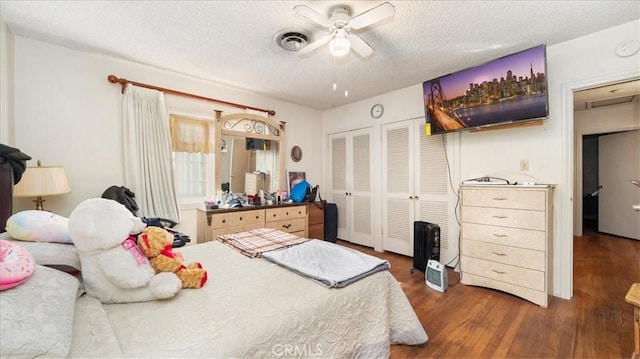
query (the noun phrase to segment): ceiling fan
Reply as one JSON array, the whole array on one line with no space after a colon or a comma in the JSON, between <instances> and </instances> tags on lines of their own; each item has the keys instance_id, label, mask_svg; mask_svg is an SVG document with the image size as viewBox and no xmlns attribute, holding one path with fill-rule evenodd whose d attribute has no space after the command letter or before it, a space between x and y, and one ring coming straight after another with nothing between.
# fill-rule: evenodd
<instances>
[{"instance_id":1,"label":"ceiling fan","mask_svg":"<svg viewBox=\"0 0 640 359\"><path fill-rule=\"evenodd\" d=\"M374 49L362 39L358 35L350 33L350 30L358 30L374 24L393 16L395 13L395 7L387 1L381 4L353 17L350 16L350 11L348 7L344 5L339 5L332 8L329 13L330 17L323 16L313 9L306 5L296 5L293 9L296 14L305 18L316 24L328 29L329 34L321 37L308 45L298 52L302 55L307 55L325 44L329 43L329 49L333 56L338 57L347 55L351 48L363 58L374 54Z\"/></svg>"}]
</instances>

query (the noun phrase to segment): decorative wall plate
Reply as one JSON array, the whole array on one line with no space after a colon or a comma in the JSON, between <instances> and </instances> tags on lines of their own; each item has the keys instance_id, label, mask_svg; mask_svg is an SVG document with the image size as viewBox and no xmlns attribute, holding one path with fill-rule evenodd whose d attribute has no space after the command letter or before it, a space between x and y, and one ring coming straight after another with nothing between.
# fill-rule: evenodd
<instances>
[{"instance_id":1,"label":"decorative wall plate","mask_svg":"<svg viewBox=\"0 0 640 359\"><path fill-rule=\"evenodd\" d=\"M291 157L294 162L298 162L301 160L302 156L302 151L300 147L298 146L293 146L291 150Z\"/></svg>"}]
</instances>

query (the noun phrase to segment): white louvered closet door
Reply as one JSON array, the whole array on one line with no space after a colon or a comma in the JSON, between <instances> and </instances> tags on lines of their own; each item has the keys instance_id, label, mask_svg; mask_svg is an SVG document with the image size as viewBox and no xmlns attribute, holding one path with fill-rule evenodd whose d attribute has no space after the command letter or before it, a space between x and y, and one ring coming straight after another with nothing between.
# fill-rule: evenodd
<instances>
[{"instance_id":1,"label":"white louvered closet door","mask_svg":"<svg viewBox=\"0 0 640 359\"><path fill-rule=\"evenodd\" d=\"M351 150L350 167L351 169L349 198L351 206L349 222L350 222L350 241L365 246L373 247L374 243L372 235L372 217L371 178L372 158L371 154L372 144L371 128L364 129L352 132L351 143Z\"/></svg>"},{"instance_id":2,"label":"white louvered closet door","mask_svg":"<svg viewBox=\"0 0 640 359\"><path fill-rule=\"evenodd\" d=\"M441 136L425 136L423 119L404 121L383 126L382 134L383 168L383 249L413 257L413 221L425 221L439 225L441 232L441 253L448 249L448 210L447 191L448 175L446 159Z\"/></svg>"},{"instance_id":3,"label":"white louvered closet door","mask_svg":"<svg viewBox=\"0 0 640 359\"><path fill-rule=\"evenodd\" d=\"M347 183L347 134L342 133L329 136L331 171L331 201L336 204L338 211L338 226L337 237L345 240L349 239L347 222L347 196L348 192Z\"/></svg>"},{"instance_id":4,"label":"white louvered closet door","mask_svg":"<svg viewBox=\"0 0 640 359\"><path fill-rule=\"evenodd\" d=\"M413 248L411 226L414 220L414 182L413 163L414 149L413 120L383 125L382 136L383 190L383 225L382 246L383 250L413 256Z\"/></svg>"},{"instance_id":5,"label":"white louvered closet door","mask_svg":"<svg viewBox=\"0 0 640 359\"><path fill-rule=\"evenodd\" d=\"M436 224L440 227L440 261L444 264L448 263L446 258L453 258L455 253L449 253L449 218L455 218L455 208L449 212L448 198L449 176L445 147L446 139L445 135L425 136L425 121L419 120L416 124L416 140L419 144L419 156L415 157L415 170L416 176L415 193L418 193L419 200L416 200L415 215L415 220L428 222ZM411 237L413 243L413 226L412 224Z\"/></svg>"},{"instance_id":6,"label":"white louvered closet door","mask_svg":"<svg viewBox=\"0 0 640 359\"><path fill-rule=\"evenodd\" d=\"M372 160L371 153L372 143L371 128L364 129L331 135L330 140L332 192L332 201L338 206L338 238L362 245L373 247L372 228L371 172L371 164Z\"/></svg>"}]
</instances>

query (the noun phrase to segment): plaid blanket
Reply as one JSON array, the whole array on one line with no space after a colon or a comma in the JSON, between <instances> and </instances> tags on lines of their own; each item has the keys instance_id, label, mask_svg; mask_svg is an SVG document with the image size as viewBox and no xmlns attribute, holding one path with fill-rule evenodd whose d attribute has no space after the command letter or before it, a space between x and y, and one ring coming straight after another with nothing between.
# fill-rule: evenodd
<instances>
[{"instance_id":1,"label":"plaid blanket","mask_svg":"<svg viewBox=\"0 0 640 359\"><path fill-rule=\"evenodd\" d=\"M288 247L311 240L290 233L284 232L274 229L261 228L243 232L235 233L231 234L217 235L216 239L248 257L253 258L257 258L262 257L262 253Z\"/></svg>"}]
</instances>

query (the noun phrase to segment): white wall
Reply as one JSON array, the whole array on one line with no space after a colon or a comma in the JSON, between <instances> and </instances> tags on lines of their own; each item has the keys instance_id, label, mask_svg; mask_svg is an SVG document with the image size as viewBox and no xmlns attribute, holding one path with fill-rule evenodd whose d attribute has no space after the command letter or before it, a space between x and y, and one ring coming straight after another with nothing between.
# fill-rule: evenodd
<instances>
[{"instance_id":1,"label":"white wall","mask_svg":"<svg viewBox=\"0 0 640 359\"><path fill-rule=\"evenodd\" d=\"M304 154L302 161L294 165L287 154L286 168L304 168L310 178L321 178L322 151L313 151L321 147L321 111L296 105L264 95L232 88L182 75L100 55L86 53L15 36L15 88L15 146L45 165L62 165L67 170L72 193L46 199L45 208L67 217L74 207L85 198L99 197L109 185L122 185L124 180L122 156L121 95L120 86L109 83L106 78L109 74L135 81L218 99L276 111L275 121L286 121L285 152L296 144L303 148ZM165 100L170 111L213 118L215 109L224 110L225 114L244 111L209 102L168 95ZM16 198L14 211L32 208L32 203L28 200ZM184 218L189 223L193 222L193 213Z\"/></svg>"},{"instance_id":2,"label":"white wall","mask_svg":"<svg viewBox=\"0 0 640 359\"><path fill-rule=\"evenodd\" d=\"M13 63L14 45L13 36L7 26L5 21L0 16L0 143L7 145L13 145L13 91L8 90L13 87Z\"/></svg>"},{"instance_id":3,"label":"white wall","mask_svg":"<svg viewBox=\"0 0 640 359\"><path fill-rule=\"evenodd\" d=\"M496 130L483 132L465 132L447 135L452 147L447 148L455 155L450 158L455 184L461 180L488 174L499 175L511 180L533 179L537 182L555 184L554 208L553 281L552 294L565 298L572 297L573 191L573 161L572 128L567 128L567 121L572 123L572 90L583 83L596 83L620 76L632 76L640 71L639 53L623 59L615 55L615 49L622 41L639 40L640 21L634 21L567 42L547 47L547 70L550 107L550 115L542 126ZM372 125L379 129L380 122L388 122L423 116L421 82L428 79L416 79L418 84L401 90L324 112L323 119L325 133L329 133ZM385 106L385 113L382 121L375 121L370 118L369 111L372 105L378 102ZM519 172L519 166L522 159L529 160L529 172ZM375 203L376 213L381 213L380 203ZM450 206L455 206L455 196L451 196ZM329 175L329 167L325 162L325 175ZM380 155L380 148L373 148Z\"/></svg>"}]
</instances>

